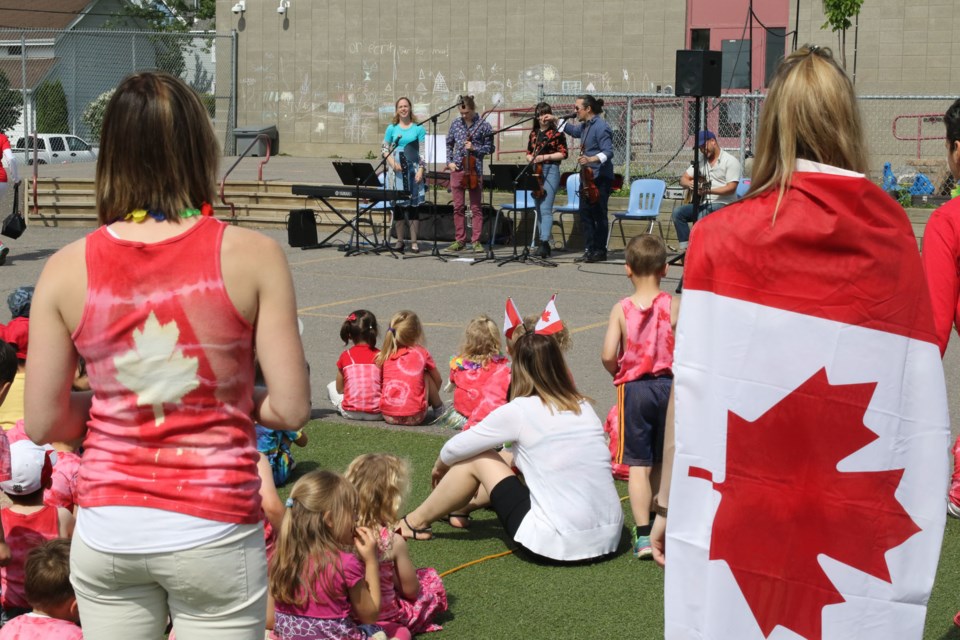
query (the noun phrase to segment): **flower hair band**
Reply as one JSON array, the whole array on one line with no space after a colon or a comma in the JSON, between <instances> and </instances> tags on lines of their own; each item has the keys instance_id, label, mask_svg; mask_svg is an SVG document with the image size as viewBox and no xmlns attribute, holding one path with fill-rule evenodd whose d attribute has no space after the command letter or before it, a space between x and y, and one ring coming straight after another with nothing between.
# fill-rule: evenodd
<instances>
[{"instance_id":1,"label":"flower hair band","mask_svg":"<svg viewBox=\"0 0 960 640\"><path fill-rule=\"evenodd\" d=\"M351 314L347 316L346 320L350 322L353 322L357 320L357 317L355 313L351 313Z\"/></svg>"}]
</instances>

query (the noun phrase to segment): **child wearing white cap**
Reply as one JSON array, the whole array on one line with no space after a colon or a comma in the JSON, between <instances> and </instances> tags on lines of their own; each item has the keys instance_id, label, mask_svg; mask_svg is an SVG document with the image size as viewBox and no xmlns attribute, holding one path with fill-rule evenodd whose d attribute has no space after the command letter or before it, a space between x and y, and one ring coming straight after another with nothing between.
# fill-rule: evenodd
<instances>
[{"instance_id":1,"label":"child wearing white cap","mask_svg":"<svg viewBox=\"0 0 960 640\"><path fill-rule=\"evenodd\" d=\"M29 551L47 541L57 538L68 538L72 535L74 519L71 513L65 509L43 505L44 489L50 485L54 451L37 445L28 440L21 440L10 445L10 479L0 482L0 488L14 504L0 510L0 519L5 540L11 551L10 563L0 568L0 603L3 607L0 623L5 624L10 620L31 610L24 589L24 567Z\"/></svg>"}]
</instances>

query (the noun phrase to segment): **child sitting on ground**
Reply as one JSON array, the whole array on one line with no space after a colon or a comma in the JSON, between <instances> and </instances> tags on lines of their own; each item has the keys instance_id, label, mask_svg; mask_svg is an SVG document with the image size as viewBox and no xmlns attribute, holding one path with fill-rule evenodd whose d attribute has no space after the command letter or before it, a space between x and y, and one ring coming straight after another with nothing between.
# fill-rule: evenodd
<instances>
[{"instance_id":1,"label":"child sitting on ground","mask_svg":"<svg viewBox=\"0 0 960 640\"><path fill-rule=\"evenodd\" d=\"M338 371L336 379L328 385L328 394L331 401L343 417L358 420L382 420L380 408L382 372L375 362L379 351L376 347L378 332L377 319L371 311L360 309L347 316L340 329L340 336L344 343L354 345L342 353L336 363Z\"/></svg>"},{"instance_id":2,"label":"child sitting on ground","mask_svg":"<svg viewBox=\"0 0 960 640\"><path fill-rule=\"evenodd\" d=\"M83 635L79 625L79 613L73 588L70 582L70 541L65 539L54 539L32 549L26 557L24 589L27 600L32 607L32 611L16 618L0 629L0 640L82 640Z\"/></svg>"},{"instance_id":3,"label":"child sitting on ground","mask_svg":"<svg viewBox=\"0 0 960 640\"><path fill-rule=\"evenodd\" d=\"M424 338L422 325L417 315L412 311L404 310L397 313L392 317L384 339L382 349L376 358L376 364L382 368L382 389L380 406L384 421L389 424L412 426L423 424L427 416L428 400L434 417L442 415L445 410L439 394L441 380L432 356L422 345Z\"/></svg>"},{"instance_id":4,"label":"child sitting on ground","mask_svg":"<svg viewBox=\"0 0 960 640\"><path fill-rule=\"evenodd\" d=\"M17 420L22 420L24 415L25 364L28 348L29 318L34 288L30 286L24 286L18 288L8 296L7 301L12 320L6 325L0 324L0 339L12 344L15 348L18 361L18 367L15 379L9 389L5 404L0 409L0 428L7 430L12 429Z\"/></svg>"},{"instance_id":5,"label":"child sitting on ground","mask_svg":"<svg viewBox=\"0 0 960 640\"><path fill-rule=\"evenodd\" d=\"M501 342L499 330L495 322L485 314L471 320L467 326L459 354L450 360L450 382L454 387L453 406L436 421L434 425L455 429L467 429L481 420L493 410L506 403L510 379L510 369L508 360L501 352Z\"/></svg>"},{"instance_id":6,"label":"child sitting on ground","mask_svg":"<svg viewBox=\"0 0 960 640\"><path fill-rule=\"evenodd\" d=\"M59 537L68 538L72 535L74 519L71 513L63 508L51 507L43 504L44 489L50 486L52 470L52 452L27 440L22 440L9 445L10 455L10 479L0 483L0 488L13 504L0 510L0 518L5 540L11 551L11 561L0 569L0 603L3 609L1 619L3 624L16 617L30 611L31 607L24 591L24 563L29 551L45 542Z\"/></svg>"},{"instance_id":7,"label":"child sitting on ground","mask_svg":"<svg viewBox=\"0 0 960 640\"><path fill-rule=\"evenodd\" d=\"M647 234L634 237L628 242L625 252L625 270L633 285L634 294L619 301L611 310L601 356L604 366L613 377L617 392L619 454L613 462L628 465L628 492L635 523L633 534L633 553L638 558L652 558L650 542L651 474L652 466L661 464L667 404L673 379L674 328L676 324L677 304L670 294L660 291L660 284L667 271L666 246L661 238Z\"/></svg>"},{"instance_id":8,"label":"child sitting on ground","mask_svg":"<svg viewBox=\"0 0 960 640\"><path fill-rule=\"evenodd\" d=\"M395 454L363 454L351 462L346 472L346 477L356 489L359 497L358 524L374 531L377 537L377 553L380 564L381 606L377 622L388 634L401 640L409 640L412 635L442 629L432 621L435 616L447 609L447 595L441 579L434 568L415 569L404 537L390 529L390 525L398 520L401 503L409 487L410 475L409 465Z\"/></svg>"},{"instance_id":9,"label":"child sitting on ground","mask_svg":"<svg viewBox=\"0 0 960 640\"><path fill-rule=\"evenodd\" d=\"M269 592L274 605L273 632L281 640L310 637L343 640L364 640L379 632L381 638L386 637L378 627L370 627L378 618L381 602L379 569L376 534L368 528L356 526L358 499L356 490L343 476L327 471L312 471L296 481L288 499L275 551L269 563Z\"/></svg>"}]
</instances>

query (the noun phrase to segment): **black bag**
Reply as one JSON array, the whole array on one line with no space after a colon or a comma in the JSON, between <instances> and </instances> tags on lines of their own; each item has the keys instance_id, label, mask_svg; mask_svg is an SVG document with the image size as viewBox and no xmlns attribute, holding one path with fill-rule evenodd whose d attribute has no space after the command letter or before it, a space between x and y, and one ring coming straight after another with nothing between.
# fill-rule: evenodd
<instances>
[{"instance_id":1,"label":"black bag","mask_svg":"<svg viewBox=\"0 0 960 640\"><path fill-rule=\"evenodd\" d=\"M19 183L14 185L13 202L13 209L10 215L5 218L0 229L0 234L9 238L16 239L20 237L26 229L26 222L19 208Z\"/></svg>"}]
</instances>

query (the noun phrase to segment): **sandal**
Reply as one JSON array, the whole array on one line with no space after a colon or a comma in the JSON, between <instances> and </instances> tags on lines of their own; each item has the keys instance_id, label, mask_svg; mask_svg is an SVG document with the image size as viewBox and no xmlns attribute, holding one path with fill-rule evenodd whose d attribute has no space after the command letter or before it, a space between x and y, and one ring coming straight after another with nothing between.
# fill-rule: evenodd
<instances>
[{"instance_id":1,"label":"sandal","mask_svg":"<svg viewBox=\"0 0 960 640\"><path fill-rule=\"evenodd\" d=\"M410 525L407 519L407 514L401 518L401 523L398 523L394 531L406 539L411 539L417 541L426 541L432 539L432 527L428 526L423 528L415 528ZM404 525L411 533L411 536L404 535L403 530ZM427 537L419 537L422 535Z\"/></svg>"},{"instance_id":2,"label":"sandal","mask_svg":"<svg viewBox=\"0 0 960 640\"><path fill-rule=\"evenodd\" d=\"M460 529L469 529L471 522L471 513L451 513L441 519L445 521L452 527ZM459 524L454 522L454 519L458 519L460 522Z\"/></svg>"}]
</instances>

